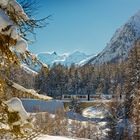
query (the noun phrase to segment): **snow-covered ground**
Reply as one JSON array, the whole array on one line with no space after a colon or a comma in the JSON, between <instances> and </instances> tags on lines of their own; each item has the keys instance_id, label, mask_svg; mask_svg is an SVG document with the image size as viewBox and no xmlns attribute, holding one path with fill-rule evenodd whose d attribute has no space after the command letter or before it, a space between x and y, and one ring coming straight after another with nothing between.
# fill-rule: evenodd
<instances>
[{"instance_id":1,"label":"snow-covered ground","mask_svg":"<svg viewBox=\"0 0 140 140\"><path fill-rule=\"evenodd\" d=\"M66 137L56 136L42 135L44 136L41 136L37 138L34 139L37 140L85 140L87 139L82 139L74 138L76 139Z\"/></svg>"},{"instance_id":2,"label":"snow-covered ground","mask_svg":"<svg viewBox=\"0 0 140 140\"><path fill-rule=\"evenodd\" d=\"M72 135L75 130L76 128L77 130L77 126L80 126L79 130L80 129L82 130L84 127L85 131L86 131L88 127L90 127L92 132L93 130L95 131L91 134L90 134L92 138L97 135L101 138L106 138L108 136L108 132L111 130L108 127L108 123L105 112L106 112L99 109L95 109L94 107L89 107L82 112L87 114L84 116L83 116L80 114L70 111L65 114L65 115L67 122L67 126L69 134L67 135L73 137L73 135ZM69 140L68 138L64 137L65 138L61 137L44 136L37 138L37 140L47 139L45 140L58 139L56 140L62 139ZM54 115L50 114L50 120L54 119L55 122L55 113ZM38 112L41 113L40 116L41 114L43 119L45 115L45 111L44 113ZM34 116L40 115L37 113L30 113ZM78 132L80 131L76 130L78 134ZM42 126L44 124L43 122ZM47 119L48 121L48 118Z\"/></svg>"},{"instance_id":3,"label":"snow-covered ground","mask_svg":"<svg viewBox=\"0 0 140 140\"><path fill-rule=\"evenodd\" d=\"M104 110L99 110L94 107L90 107L85 109L84 109L82 114L84 117L93 118L97 118L104 119L102 118L106 117L107 111L106 110L102 111Z\"/></svg>"}]
</instances>

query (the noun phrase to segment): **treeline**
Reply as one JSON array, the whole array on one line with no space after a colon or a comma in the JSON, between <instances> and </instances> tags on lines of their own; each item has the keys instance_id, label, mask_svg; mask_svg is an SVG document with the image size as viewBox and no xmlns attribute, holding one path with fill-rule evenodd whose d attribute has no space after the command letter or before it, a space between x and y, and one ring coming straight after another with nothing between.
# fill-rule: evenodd
<instances>
[{"instance_id":1,"label":"treeline","mask_svg":"<svg viewBox=\"0 0 140 140\"><path fill-rule=\"evenodd\" d=\"M50 69L48 73L46 71L43 67L37 76L36 75L35 82L35 88L40 91L41 94L46 94L51 96L55 98L60 98L64 94L94 94L98 93L109 94L115 94L123 88L125 78L126 75L124 70L125 64L121 63L117 65L115 64L106 64L99 66L88 65L86 66L81 67L77 67L73 65L69 68L64 66L60 64L56 65L54 64Z\"/></svg>"}]
</instances>

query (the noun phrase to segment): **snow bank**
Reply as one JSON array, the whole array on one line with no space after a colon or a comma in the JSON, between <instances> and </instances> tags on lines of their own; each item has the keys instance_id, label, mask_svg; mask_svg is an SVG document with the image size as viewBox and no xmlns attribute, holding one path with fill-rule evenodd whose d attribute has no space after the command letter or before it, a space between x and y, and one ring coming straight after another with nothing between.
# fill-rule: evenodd
<instances>
[{"instance_id":1,"label":"snow bank","mask_svg":"<svg viewBox=\"0 0 140 140\"><path fill-rule=\"evenodd\" d=\"M45 136L41 136L36 139L37 140L85 140L87 139L82 139L74 138L76 139L65 137L57 136L53 136L43 135Z\"/></svg>"}]
</instances>

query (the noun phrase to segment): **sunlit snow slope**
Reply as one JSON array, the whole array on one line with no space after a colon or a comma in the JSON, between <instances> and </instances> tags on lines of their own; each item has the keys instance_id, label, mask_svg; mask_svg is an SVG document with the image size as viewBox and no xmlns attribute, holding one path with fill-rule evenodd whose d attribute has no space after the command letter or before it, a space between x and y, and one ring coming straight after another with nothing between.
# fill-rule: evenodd
<instances>
[{"instance_id":1,"label":"sunlit snow slope","mask_svg":"<svg viewBox=\"0 0 140 140\"><path fill-rule=\"evenodd\" d=\"M113 36L110 41L102 52L88 61L88 64L102 64L106 62L118 62L122 60L127 58L128 54L134 43L139 37L140 39L140 11L138 11L135 15L130 18L127 23L122 26L118 29L117 30Z\"/></svg>"}]
</instances>

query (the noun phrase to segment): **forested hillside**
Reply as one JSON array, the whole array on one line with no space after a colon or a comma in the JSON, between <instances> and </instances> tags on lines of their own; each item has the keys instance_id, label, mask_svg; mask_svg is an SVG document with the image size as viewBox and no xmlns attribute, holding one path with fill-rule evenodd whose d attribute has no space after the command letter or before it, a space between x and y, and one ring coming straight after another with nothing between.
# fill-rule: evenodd
<instances>
[{"instance_id":1,"label":"forested hillside","mask_svg":"<svg viewBox=\"0 0 140 140\"><path fill-rule=\"evenodd\" d=\"M91 59L86 63L90 64L101 64L109 62L113 63L121 61L122 59L124 60L128 58L128 55L133 46L134 42L138 40L140 37L140 11L139 11L131 17L130 18L126 23L117 29L115 33L114 33L112 37L103 50L96 56Z\"/></svg>"},{"instance_id":2,"label":"forested hillside","mask_svg":"<svg viewBox=\"0 0 140 140\"><path fill-rule=\"evenodd\" d=\"M118 131L120 134L120 138L125 140L132 139L139 139L140 129L139 130L140 120L139 116L140 104L139 106L140 98L139 94L140 92L140 40L137 40L131 50L128 56L128 61L121 61L120 63L110 64L109 63L101 65L87 65L83 67L77 67L73 65L69 68L62 65L54 65L47 73L42 68L38 75L36 75L35 82L35 88L40 91L40 93L51 96L57 99L61 99L63 94L69 95L82 94L80 95L89 94L102 94L113 95L113 96L121 99L124 94L125 98L123 104L118 103L116 106L112 105L113 112L114 112L113 116L119 118L113 126L111 137L115 139ZM118 126L122 131L113 129Z\"/></svg>"}]
</instances>

